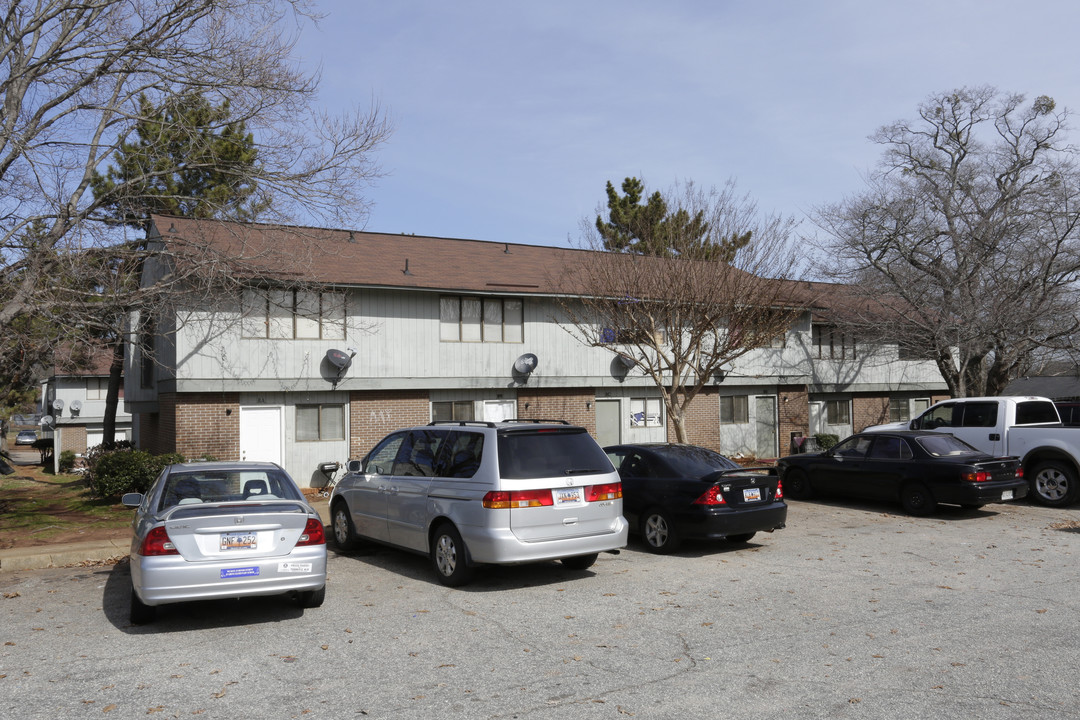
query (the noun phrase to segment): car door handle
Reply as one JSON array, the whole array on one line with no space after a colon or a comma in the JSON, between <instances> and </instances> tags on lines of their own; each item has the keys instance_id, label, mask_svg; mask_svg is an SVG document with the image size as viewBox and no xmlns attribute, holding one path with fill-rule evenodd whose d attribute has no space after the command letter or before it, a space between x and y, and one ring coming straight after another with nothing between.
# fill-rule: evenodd
<instances>
[{"instance_id":1,"label":"car door handle","mask_svg":"<svg viewBox=\"0 0 1080 720\"><path fill-rule=\"evenodd\" d=\"M1000 434L996 433L992 433L990 434L989 435L989 440L995 442L1000 441Z\"/></svg>"}]
</instances>

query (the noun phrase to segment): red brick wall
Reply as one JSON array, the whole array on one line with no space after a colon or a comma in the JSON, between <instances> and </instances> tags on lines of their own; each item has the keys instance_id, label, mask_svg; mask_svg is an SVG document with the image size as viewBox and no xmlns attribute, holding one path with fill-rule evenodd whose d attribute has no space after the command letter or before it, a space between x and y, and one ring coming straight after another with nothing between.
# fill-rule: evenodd
<instances>
[{"instance_id":1,"label":"red brick wall","mask_svg":"<svg viewBox=\"0 0 1080 720\"><path fill-rule=\"evenodd\" d=\"M405 427L430 423L431 413L428 390L411 391L354 391L350 393L350 440L349 457L355 459L364 457L374 444L390 432Z\"/></svg>"},{"instance_id":2,"label":"red brick wall","mask_svg":"<svg viewBox=\"0 0 1080 720\"><path fill-rule=\"evenodd\" d=\"M800 433L804 436L808 435L809 425L809 411L808 394L806 386L800 385L779 386L777 390L778 412L778 445L781 456L792 454L791 439L793 433Z\"/></svg>"},{"instance_id":3,"label":"red brick wall","mask_svg":"<svg viewBox=\"0 0 1080 720\"><path fill-rule=\"evenodd\" d=\"M239 393L195 393L175 396L175 451L190 459L207 455L217 459L230 461L239 459Z\"/></svg>"},{"instance_id":4,"label":"red brick wall","mask_svg":"<svg viewBox=\"0 0 1080 720\"><path fill-rule=\"evenodd\" d=\"M594 390L562 389L531 389L518 390L517 406L519 419L543 419L564 420L572 424L584 427L594 436L596 431L595 412L595 394Z\"/></svg>"},{"instance_id":5,"label":"red brick wall","mask_svg":"<svg viewBox=\"0 0 1080 720\"><path fill-rule=\"evenodd\" d=\"M889 395L857 395L852 397L852 420L854 431L859 432L868 426L880 424L889 422Z\"/></svg>"},{"instance_id":6,"label":"red brick wall","mask_svg":"<svg viewBox=\"0 0 1080 720\"><path fill-rule=\"evenodd\" d=\"M719 436L719 390L714 387L706 387L699 392L687 407L684 414L684 422L688 443L705 447L721 452ZM675 442L677 438L674 426L669 417L667 430L669 440Z\"/></svg>"}]
</instances>

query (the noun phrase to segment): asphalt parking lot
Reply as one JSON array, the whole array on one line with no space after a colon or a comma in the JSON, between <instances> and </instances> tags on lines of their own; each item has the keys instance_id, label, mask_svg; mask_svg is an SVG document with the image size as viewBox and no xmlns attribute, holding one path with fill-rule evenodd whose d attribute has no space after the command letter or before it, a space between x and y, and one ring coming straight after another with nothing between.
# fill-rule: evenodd
<instances>
[{"instance_id":1,"label":"asphalt parking lot","mask_svg":"<svg viewBox=\"0 0 1080 720\"><path fill-rule=\"evenodd\" d=\"M452 591L437 584L424 558L382 548L331 557L327 602L319 609L302 611L277 598L201 603L164 609L153 626L127 625L127 566L27 571L1 576L0 713L7 717L161 717L588 718L1079 718L1080 508L1048 509L1020 503L974 511L946 508L937 518L910 518L885 505L792 502L787 528L740 547L694 542L670 558L648 555L636 539L618 556L605 555L587 572L571 572L556 563L486 570L467 588Z\"/></svg>"}]
</instances>

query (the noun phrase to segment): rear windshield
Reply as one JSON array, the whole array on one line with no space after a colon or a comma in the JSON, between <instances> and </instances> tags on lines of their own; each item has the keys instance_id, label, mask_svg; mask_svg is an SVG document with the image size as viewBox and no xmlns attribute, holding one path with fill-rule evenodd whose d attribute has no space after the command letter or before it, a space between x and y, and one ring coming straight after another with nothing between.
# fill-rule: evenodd
<instances>
[{"instance_id":1,"label":"rear windshield","mask_svg":"<svg viewBox=\"0 0 1080 720\"><path fill-rule=\"evenodd\" d=\"M583 430L539 430L539 431L500 433L498 437L499 468L501 477L508 479L528 479L558 476L570 476L613 472L614 468L607 456L591 436Z\"/></svg>"},{"instance_id":2,"label":"rear windshield","mask_svg":"<svg viewBox=\"0 0 1080 720\"><path fill-rule=\"evenodd\" d=\"M254 502L277 499L303 500L294 484L282 471L266 470L209 470L169 473L157 510L163 510L172 506L218 502Z\"/></svg>"},{"instance_id":3,"label":"rear windshield","mask_svg":"<svg viewBox=\"0 0 1080 720\"><path fill-rule=\"evenodd\" d=\"M984 453L965 442L951 435L936 435L932 436L923 436L916 438L916 442L929 454L936 457L949 457L975 455L980 455Z\"/></svg>"},{"instance_id":4,"label":"rear windshield","mask_svg":"<svg viewBox=\"0 0 1080 720\"><path fill-rule=\"evenodd\" d=\"M657 450L657 454L661 456L671 467L677 475L688 477L701 477L719 470L728 470L737 469L741 466L726 457L709 449L691 446L669 447Z\"/></svg>"},{"instance_id":5,"label":"rear windshield","mask_svg":"<svg viewBox=\"0 0 1080 720\"><path fill-rule=\"evenodd\" d=\"M1023 401L1017 403L1015 424L1020 425L1052 423L1059 423L1059 417L1055 405L1050 401Z\"/></svg>"}]
</instances>

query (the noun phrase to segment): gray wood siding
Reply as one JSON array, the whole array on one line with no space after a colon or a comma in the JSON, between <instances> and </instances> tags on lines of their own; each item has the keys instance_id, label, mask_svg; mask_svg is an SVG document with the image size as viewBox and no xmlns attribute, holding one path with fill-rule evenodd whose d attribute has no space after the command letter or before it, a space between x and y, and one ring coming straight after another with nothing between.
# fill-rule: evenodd
<instances>
[{"instance_id":1,"label":"gray wood siding","mask_svg":"<svg viewBox=\"0 0 1080 720\"><path fill-rule=\"evenodd\" d=\"M326 350L354 348L357 353L335 389L385 388L513 388L513 362L524 353L534 353L540 362L528 381L529 387L650 386L652 382L633 372L621 383L611 376L612 350L586 346L555 320L559 307L550 298L524 297L524 342L449 342L440 340L440 293L371 289L351 290L347 296L347 327L345 340L289 340L241 338L237 308L212 315L192 313L176 332L177 390L332 391L336 374L325 360ZM886 385L941 382L931 362L899 361L894 348L860 348L857 361L833 361L814 359L809 322L806 318L788 333L786 347L754 350L736 361L728 377L750 384L775 384L779 375L783 382L848 385Z\"/></svg>"}]
</instances>

